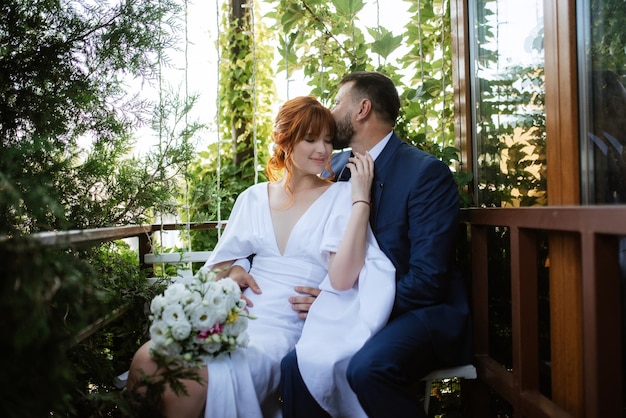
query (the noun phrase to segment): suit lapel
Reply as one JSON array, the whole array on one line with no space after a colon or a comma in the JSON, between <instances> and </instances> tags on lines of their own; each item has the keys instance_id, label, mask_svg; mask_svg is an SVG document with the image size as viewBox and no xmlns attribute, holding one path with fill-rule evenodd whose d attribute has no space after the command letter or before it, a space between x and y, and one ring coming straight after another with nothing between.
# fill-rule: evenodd
<instances>
[{"instance_id":1,"label":"suit lapel","mask_svg":"<svg viewBox=\"0 0 626 418\"><path fill-rule=\"evenodd\" d=\"M336 177L335 177L334 181L336 181L339 175L347 163L351 152L349 149L348 151L344 151L333 154L331 161L331 167ZM323 178L330 178L330 175L325 168L320 176Z\"/></svg>"},{"instance_id":2,"label":"suit lapel","mask_svg":"<svg viewBox=\"0 0 626 418\"><path fill-rule=\"evenodd\" d=\"M370 213L370 224L374 230L375 228L380 210L380 204L383 200L383 194L385 186L385 180L387 179L391 162L394 156L402 142L394 131L387 144L380 154L376 159L374 166L374 180L373 180L371 193L372 199L372 209Z\"/></svg>"},{"instance_id":3,"label":"suit lapel","mask_svg":"<svg viewBox=\"0 0 626 418\"><path fill-rule=\"evenodd\" d=\"M370 225L374 228L376 224L380 208L380 202L382 202L385 185L385 180L389 177L390 165L393 157L403 142L394 132L391 136L387 144L375 161L375 169L371 192L372 204L372 209L370 212ZM347 163L351 152L349 150L334 154L331 161L331 167L337 176ZM321 176L325 178L330 177L325 169Z\"/></svg>"}]
</instances>

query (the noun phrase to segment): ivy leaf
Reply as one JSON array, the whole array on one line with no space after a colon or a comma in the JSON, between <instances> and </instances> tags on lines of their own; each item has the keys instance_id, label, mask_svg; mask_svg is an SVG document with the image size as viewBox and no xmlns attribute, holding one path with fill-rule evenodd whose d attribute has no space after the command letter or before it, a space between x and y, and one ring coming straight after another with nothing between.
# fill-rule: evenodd
<instances>
[{"instance_id":1,"label":"ivy leaf","mask_svg":"<svg viewBox=\"0 0 626 418\"><path fill-rule=\"evenodd\" d=\"M357 13L361 11L364 8L365 4L362 0L333 0L333 4L336 9L338 14L346 17L350 20L354 19Z\"/></svg>"},{"instance_id":2,"label":"ivy leaf","mask_svg":"<svg viewBox=\"0 0 626 418\"><path fill-rule=\"evenodd\" d=\"M459 154L458 156L459 151L457 148L450 146L445 146L447 147L443 147L441 154L441 158L444 162L448 163L452 161L459 161Z\"/></svg>"},{"instance_id":3,"label":"ivy leaf","mask_svg":"<svg viewBox=\"0 0 626 418\"><path fill-rule=\"evenodd\" d=\"M304 12L300 6L296 3L290 3L285 9L281 18L280 22L283 27L284 33L289 33L292 27L300 21L304 16Z\"/></svg>"},{"instance_id":4,"label":"ivy leaf","mask_svg":"<svg viewBox=\"0 0 626 418\"><path fill-rule=\"evenodd\" d=\"M380 32L374 29L368 28L369 33L374 37L375 41L371 44L371 48L372 52L379 54L382 58L386 60L392 52L393 53L402 43L402 36L393 36L393 33L386 29L387 28L380 27Z\"/></svg>"},{"instance_id":5,"label":"ivy leaf","mask_svg":"<svg viewBox=\"0 0 626 418\"><path fill-rule=\"evenodd\" d=\"M415 93L412 100L425 101L430 100L436 97L440 94L441 90L441 81L433 79L425 79L422 83L418 88Z\"/></svg>"}]
</instances>

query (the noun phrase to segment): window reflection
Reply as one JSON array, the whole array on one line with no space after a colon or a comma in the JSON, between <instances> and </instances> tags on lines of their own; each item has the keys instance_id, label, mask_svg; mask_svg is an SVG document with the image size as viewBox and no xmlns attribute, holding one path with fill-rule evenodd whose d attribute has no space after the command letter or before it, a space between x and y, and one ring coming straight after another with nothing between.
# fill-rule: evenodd
<instances>
[{"instance_id":1,"label":"window reflection","mask_svg":"<svg viewBox=\"0 0 626 418\"><path fill-rule=\"evenodd\" d=\"M613 71L607 70L598 70L592 72L591 83L591 116L589 136L594 156L594 186L595 192L594 203L626 203L626 137L626 90L619 75Z\"/></svg>"},{"instance_id":2,"label":"window reflection","mask_svg":"<svg viewBox=\"0 0 626 418\"><path fill-rule=\"evenodd\" d=\"M581 158L582 202L590 204L626 204L626 89L624 88L626 71L626 52L622 41L626 35L626 10L623 1L593 0L579 4L579 31L582 35L579 56L580 67L581 117L581 148Z\"/></svg>"},{"instance_id":3,"label":"window reflection","mask_svg":"<svg viewBox=\"0 0 626 418\"><path fill-rule=\"evenodd\" d=\"M475 124L474 141L475 193L477 204L484 206L530 206L546 204L545 153L543 17L543 1L498 0L477 0L471 9L473 36L472 61L474 77L474 116Z\"/></svg>"}]
</instances>

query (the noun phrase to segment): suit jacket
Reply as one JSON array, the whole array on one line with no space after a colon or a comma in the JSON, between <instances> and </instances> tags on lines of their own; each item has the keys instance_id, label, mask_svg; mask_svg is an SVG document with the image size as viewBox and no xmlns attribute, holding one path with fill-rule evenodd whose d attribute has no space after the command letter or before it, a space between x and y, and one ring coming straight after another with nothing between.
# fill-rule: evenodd
<instances>
[{"instance_id":1,"label":"suit jacket","mask_svg":"<svg viewBox=\"0 0 626 418\"><path fill-rule=\"evenodd\" d=\"M462 276L456 265L455 253L459 224L459 197L457 188L449 168L439 159L403 141L394 133L375 162L375 172L372 187L372 209L370 213L370 224L381 248L396 267L396 295L391 319L409 311L425 324L429 329L435 351L445 363L453 364L471 361L471 328L467 295ZM346 163L349 155L348 151L334 155L331 164L334 172L338 174Z\"/></svg>"}]
</instances>

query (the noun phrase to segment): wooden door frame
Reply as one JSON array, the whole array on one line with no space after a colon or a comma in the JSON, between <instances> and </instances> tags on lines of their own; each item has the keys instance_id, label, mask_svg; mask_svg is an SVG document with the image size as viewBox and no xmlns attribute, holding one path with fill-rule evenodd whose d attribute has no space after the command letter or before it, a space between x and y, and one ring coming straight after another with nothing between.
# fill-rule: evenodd
<instances>
[{"instance_id":1,"label":"wooden door frame","mask_svg":"<svg viewBox=\"0 0 626 418\"><path fill-rule=\"evenodd\" d=\"M549 206L580 205L580 153L576 13L576 0L544 0L545 99L546 129L547 193ZM553 233L550 237L550 291L553 297L550 312L551 322L552 396L554 401L575 417L584 417L584 380L582 350L583 339L581 311L582 297L581 270L572 260L580 259L580 248L577 240L571 234ZM453 47L453 68L455 103L455 132L458 146L461 151L464 170L472 171L473 165L472 138L472 75L470 71L470 29L469 14L470 0L450 0ZM578 317L572 318L573 313L578 313Z\"/></svg>"}]
</instances>

